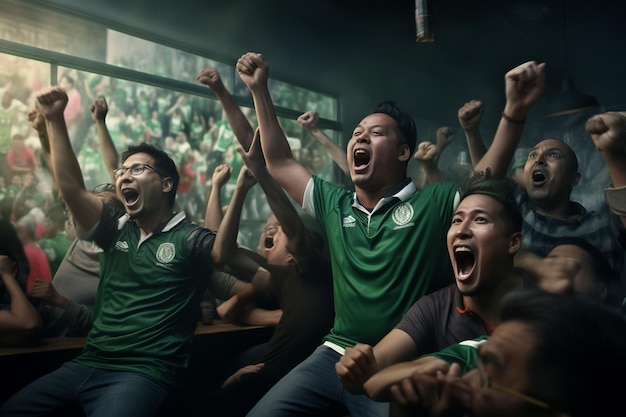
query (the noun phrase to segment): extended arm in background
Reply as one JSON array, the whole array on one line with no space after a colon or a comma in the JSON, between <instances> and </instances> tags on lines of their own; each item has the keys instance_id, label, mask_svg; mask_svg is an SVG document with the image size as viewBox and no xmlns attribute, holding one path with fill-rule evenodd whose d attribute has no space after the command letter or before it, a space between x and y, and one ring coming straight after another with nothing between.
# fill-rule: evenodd
<instances>
[{"instance_id":1,"label":"extended arm in background","mask_svg":"<svg viewBox=\"0 0 626 417\"><path fill-rule=\"evenodd\" d=\"M254 130L247 118L228 90L226 89L216 68L210 67L203 68L197 77L198 81L203 84L208 86L217 96L222 106L225 115L233 131L239 142L245 149L249 148L254 132Z\"/></svg>"},{"instance_id":2,"label":"extended arm in background","mask_svg":"<svg viewBox=\"0 0 626 417\"><path fill-rule=\"evenodd\" d=\"M302 204L305 189L312 176L311 172L294 158L288 142L277 118L267 83L269 74L268 66L261 54L250 52L243 55L238 61L236 67L240 77L252 94L260 130L261 142L267 167L272 176L298 204Z\"/></svg>"},{"instance_id":3,"label":"extended arm in background","mask_svg":"<svg viewBox=\"0 0 626 417\"><path fill-rule=\"evenodd\" d=\"M487 151L480 134L479 126L484 113L484 104L478 100L471 100L463 105L458 111L458 120L464 132L470 156L472 166L474 166L480 161Z\"/></svg>"},{"instance_id":4,"label":"extended arm in background","mask_svg":"<svg viewBox=\"0 0 626 417\"><path fill-rule=\"evenodd\" d=\"M484 171L489 167L494 178L505 178L511 161L519 142L527 115L533 105L541 96L545 88L545 63L538 64L532 60L514 68L505 74L505 86L506 104L498 127L492 143L486 153L474 166L474 171Z\"/></svg>"},{"instance_id":5,"label":"extended arm in background","mask_svg":"<svg viewBox=\"0 0 626 417\"><path fill-rule=\"evenodd\" d=\"M86 190L81 170L71 145L63 113L68 100L67 93L61 88L56 86L44 89L37 96L37 108L45 117L47 130L50 146L52 169L60 193L67 206L70 210L76 222L77 230L84 233L90 230L99 221L103 207L102 202L97 196Z\"/></svg>"},{"instance_id":6,"label":"extended arm in background","mask_svg":"<svg viewBox=\"0 0 626 417\"><path fill-rule=\"evenodd\" d=\"M591 117L586 124L586 130L590 135L596 147L603 157L607 165L611 179L612 188L608 189L608 194L612 193L607 200L610 204L613 211L620 216L622 222L626 228L626 182L626 112L608 112ZM621 207L616 206L621 203Z\"/></svg>"},{"instance_id":7,"label":"extended arm in background","mask_svg":"<svg viewBox=\"0 0 626 417\"><path fill-rule=\"evenodd\" d=\"M118 167L119 161L119 156L116 149L109 131L106 125L106 116L108 112L108 105L104 97L98 97L91 106L90 109L96 128L99 140L100 148L105 166L110 177L111 183L115 183L115 180L113 172Z\"/></svg>"},{"instance_id":8,"label":"extended arm in background","mask_svg":"<svg viewBox=\"0 0 626 417\"><path fill-rule=\"evenodd\" d=\"M297 117L297 122L305 128L314 139L324 148L334 161L344 173L345 175L349 177L350 173L348 168L346 152L331 140L319 127L319 114L314 111L308 111Z\"/></svg>"},{"instance_id":9,"label":"extended arm in background","mask_svg":"<svg viewBox=\"0 0 626 417\"><path fill-rule=\"evenodd\" d=\"M232 173L232 168L227 164L219 164L214 170L211 182L211 188L208 199L205 214L205 227L209 228L210 230L217 231L219 228L223 218L223 213L221 195L222 187L230 180Z\"/></svg>"}]
</instances>

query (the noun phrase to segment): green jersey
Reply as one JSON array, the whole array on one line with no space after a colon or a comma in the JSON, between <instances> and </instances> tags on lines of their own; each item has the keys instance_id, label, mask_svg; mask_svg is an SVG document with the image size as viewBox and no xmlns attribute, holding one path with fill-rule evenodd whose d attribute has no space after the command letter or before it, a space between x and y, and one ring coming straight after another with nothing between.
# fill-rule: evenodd
<instances>
[{"instance_id":1,"label":"green jersey","mask_svg":"<svg viewBox=\"0 0 626 417\"><path fill-rule=\"evenodd\" d=\"M161 228L146 236L126 214L118 220L110 219L110 215L104 212L98 228L107 232L95 231L94 240L105 250L100 256L100 281L93 311L93 326L88 336L85 348L75 361L83 365L96 368L135 372L145 374L167 385L176 385L188 365L191 343L198 317L201 288L213 269L210 256L215 234L188 221L182 211Z\"/></svg>"},{"instance_id":2,"label":"green jersey","mask_svg":"<svg viewBox=\"0 0 626 417\"><path fill-rule=\"evenodd\" d=\"M324 226L328 239L331 256L336 317L331 332L324 338L328 345L343 348L359 343L375 344L398 323L410 306L420 297L454 282L445 239L452 216L457 187L451 183L439 183L418 191L409 179L397 188L397 192L381 200L371 213L359 204L354 192L336 186L314 176L306 190L303 207Z\"/></svg>"},{"instance_id":3,"label":"green jersey","mask_svg":"<svg viewBox=\"0 0 626 417\"><path fill-rule=\"evenodd\" d=\"M433 356L443 360L451 364L454 363L459 363L465 372L476 367L478 360L478 347L487 340L489 336L485 335L474 339L463 341L459 343L451 345L437 352L436 352L422 356Z\"/></svg>"}]
</instances>

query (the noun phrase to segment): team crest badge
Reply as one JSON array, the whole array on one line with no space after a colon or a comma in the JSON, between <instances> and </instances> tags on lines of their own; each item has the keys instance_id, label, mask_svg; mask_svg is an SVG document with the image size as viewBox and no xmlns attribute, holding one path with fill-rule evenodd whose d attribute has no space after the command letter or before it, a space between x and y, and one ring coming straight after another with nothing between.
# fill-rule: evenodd
<instances>
[{"instance_id":1,"label":"team crest badge","mask_svg":"<svg viewBox=\"0 0 626 417\"><path fill-rule=\"evenodd\" d=\"M393 221L399 226L404 226L412 220L414 214L414 210L412 206L408 203L402 203L395 208L392 217Z\"/></svg>"},{"instance_id":2,"label":"team crest badge","mask_svg":"<svg viewBox=\"0 0 626 417\"><path fill-rule=\"evenodd\" d=\"M175 257L175 248L174 244L167 242L169 243L162 243L159 247L157 251L156 256L157 260L161 263L166 264L170 263Z\"/></svg>"}]
</instances>

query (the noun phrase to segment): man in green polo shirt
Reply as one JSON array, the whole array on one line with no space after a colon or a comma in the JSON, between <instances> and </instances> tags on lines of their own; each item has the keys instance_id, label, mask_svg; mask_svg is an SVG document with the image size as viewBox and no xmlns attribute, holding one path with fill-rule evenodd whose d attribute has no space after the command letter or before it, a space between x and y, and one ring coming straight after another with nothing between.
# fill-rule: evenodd
<instances>
[{"instance_id":1,"label":"man in green polo shirt","mask_svg":"<svg viewBox=\"0 0 626 417\"><path fill-rule=\"evenodd\" d=\"M417 135L414 120L393 102L384 102L374 108L355 128L347 146L347 160L355 192L343 189L316 177L294 158L276 116L267 84L269 73L268 66L261 54L248 52L238 60L237 69L242 80L251 91L257 115L264 155L269 172L292 198L321 223L327 234L331 256L334 292L335 318L333 327L318 349L274 386L249 413L248 417L277 417L308 413L312 415L337 410L360 416L388 416L388 404L374 402L368 396L346 393L335 371L335 365L346 348L359 343L374 344L393 327L417 298L453 282L453 277L447 254L445 237L458 195L456 184L438 183L417 191L407 173L407 165L415 151ZM506 144L510 141L519 141L525 116L544 90L544 65L530 61L506 73L506 104L501 122L491 147L475 169L480 172L489 167L494 176L502 178L506 175L510 158Z\"/></svg>"},{"instance_id":2,"label":"man in green polo shirt","mask_svg":"<svg viewBox=\"0 0 626 417\"><path fill-rule=\"evenodd\" d=\"M128 417L154 416L163 411L173 393L180 385L189 362L191 343L197 321L201 296L208 276L215 267L211 255L216 234L185 219L185 212L175 213L173 207L179 178L175 164L163 151L147 144L132 146L122 154L121 167L114 171L117 193L125 208L125 214L119 218L119 212L86 189L76 157L73 153L63 115L68 99L67 93L60 87L50 87L37 95L38 108L45 116L50 145L52 167L60 193L74 219L79 237L94 240L103 250L100 259L100 282L93 312L93 324L82 353L73 360L28 385L4 403L0 411L2 416L47 414L71 407L81 407L87 416Z\"/></svg>"}]
</instances>

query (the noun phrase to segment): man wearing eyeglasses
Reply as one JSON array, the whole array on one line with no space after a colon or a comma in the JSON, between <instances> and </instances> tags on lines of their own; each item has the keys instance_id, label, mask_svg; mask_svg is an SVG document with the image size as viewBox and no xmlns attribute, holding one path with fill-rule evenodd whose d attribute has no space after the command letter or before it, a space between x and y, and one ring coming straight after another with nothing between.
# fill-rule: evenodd
<instances>
[{"instance_id":1,"label":"man wearing eyeglasses","mask_svg":"<svg viewBox=\"0 0 626 417\"><path fill-rule=\"evenodd\" d=\"M45 414L69 406L81 406L86 415L121 417L153 416L158 414L181 382L190 354L190 342L196 326L199 302L207 275L214 269L212 250L216 234L194 224L181 213L174 213L173 208L179 178L175 164L166 153L150 145L131 146L122 156L121 166L114 171L116 189L126 211L122 217L85 188L79 165L73 152L62 113L68 100L67 93L59 87L50 87L37 95L38 109L45 115L50 144L52 165L59 191L74 219L79 236L93 240L102 248L99 288L93 311L93 326L88 336L84 350L77 358L27 386L7 401L0 410L2 416Z\"/></svg>"}]
</instances>

